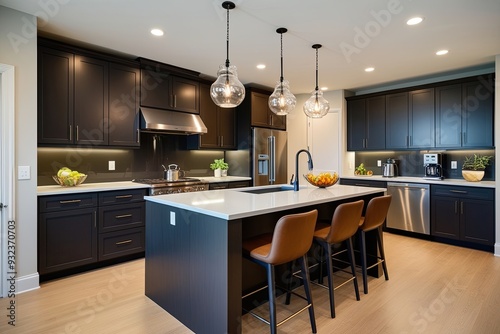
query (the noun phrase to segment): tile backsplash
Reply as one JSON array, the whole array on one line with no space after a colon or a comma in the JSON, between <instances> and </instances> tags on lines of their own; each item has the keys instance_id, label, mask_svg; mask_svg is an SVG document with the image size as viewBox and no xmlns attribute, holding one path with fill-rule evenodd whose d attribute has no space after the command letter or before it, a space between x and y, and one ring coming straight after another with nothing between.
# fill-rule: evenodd
<instances>
[{"instance_id":1,"label":"tile backsplash","mask_svg":"<svg viewBox=\"0 0 500 334\"><path fill-rule=\"evenodd\" d=\"M54 185L55 183L52 178L60 168L65 166L73 170L77 170L88 175L86 183L120 181L129 181L135 178L163 178L163 169L161 165L177 164L181 170L185 171L188 177L212 176L213 172L209 169L209 164L215 159L224 158L225 151L209 150L186 150L186 136L176 135L162 135L147 133L141 133L141 147L136 149L120 149L77 147L48 148L38 147L38 185ZM108 171L108 161L115 161L115 171Z\"/></svg>"}]
</instances>

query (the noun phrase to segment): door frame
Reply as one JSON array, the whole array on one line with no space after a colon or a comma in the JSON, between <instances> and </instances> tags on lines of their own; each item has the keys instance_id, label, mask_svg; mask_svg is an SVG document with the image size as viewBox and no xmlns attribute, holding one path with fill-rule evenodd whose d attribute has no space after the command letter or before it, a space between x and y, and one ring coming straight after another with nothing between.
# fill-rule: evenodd
<instances>
[{"instance_id":1,"label":"door frame","mask_svg":"<svg viewBox=\"0 0 500 334\"><path fill-rule=\"evenodd\" d=\"M0 158L2 162L0 165L0 202L7 206L0 210L1 219L0 232L0 297L6 297L8 289L7 278L8 267L7 254L8 249L7 244L8 237L7 233L8 229L7 224L10 221L15 221L15 175L14 171L15 161L15 71L13 66L0 63L0 104L1 133L0 142Z\"/></svg>"}]
</instances>

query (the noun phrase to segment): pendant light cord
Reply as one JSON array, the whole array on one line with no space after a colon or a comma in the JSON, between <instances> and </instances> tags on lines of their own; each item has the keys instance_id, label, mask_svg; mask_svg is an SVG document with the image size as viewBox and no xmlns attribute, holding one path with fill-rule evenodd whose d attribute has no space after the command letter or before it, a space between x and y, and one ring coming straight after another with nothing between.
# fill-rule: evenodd
<instances>
[{"instance_id":1,"label":"pendant light cord","mask_svg":"<svg viewBox=\"0 0 500 334\"><path fill-rule=\"evenodd\" d=\"M284 79L283 76L283 35L284 34L280 33L281 52L281 72L280 81L282 84Z\"/></svg>"},{"instance_id":2,"label":"pendant light cord","mask_svg":"<svg viewBox=\"0 0 500 334\"><path fill-rule=\"evenodd\" d=\"M226 57L226 63L225 61L226 68L229 68L230 63L229 58L229 14L230 8L228 5L227 10L227 33L226 48L227 52Z\"/></svg>"},{"instance_id":3,"label":"pendant light cord","mask_svg":"<svg viewBox=\"0 0 500 334\"><path fill-rule=\"evenodd\" d=\"M318 48L316 48L316 85L315 90L318 91Z\"/></svg>"}]
</instances>

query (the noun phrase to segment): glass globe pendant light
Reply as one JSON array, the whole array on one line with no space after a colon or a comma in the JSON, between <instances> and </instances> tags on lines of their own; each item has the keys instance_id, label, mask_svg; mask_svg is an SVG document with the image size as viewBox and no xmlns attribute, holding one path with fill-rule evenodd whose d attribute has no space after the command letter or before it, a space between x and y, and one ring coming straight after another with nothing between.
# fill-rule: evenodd
<instances>
[{"instance_id":1,"label":"glass globe pendant light","mask_svg":"<svg viewBox=\"0 0 500 334\"><path fill-rule=\"evenodd\" d=\"M236 66L230 65L229 56L229 10L234 9L236 5L230 1L224 1L221 6L227 10L227 37L226 42L227 54L225 64L220 65L217 75L218 77L214 83L211 86L210 94L213 101L217 106L224 108L232 108L238 106L243 100L245 96L245 88L242 83L238 80Z\"/></svg>"},{"instance_id":2,"label":"glass globe pendant light","mask_svg":"<svg viewBox=\"0 0 500 334\"><path fill-rule=\"evenodd\" d=\"M330 109L329 102L323 97L323 93L318 87L318 49L323 46L320 44L313 44L312 48L316 49L316 85L315 89L312 93L310 98L306 101L303 107L304 112L308 117L313 118L320 118L326 115Z\"/></svg>"},{"instance_id":3,"label":"glass globe pendant light","mask_svg":"<svg viewBox=\"0 0 500 334\"><path fill-rule=\"evenodd\" d=\"M281 71L280 80L278 81L274 91L269 98L268 103L270 110L277 115L286 115L292 111L293 111L296 105L296 97L290 92L289 85L288 81L284 80L283 73L283 33L287 32L287 28L279 28L275 31L280 34L281 46Z\"/></svg>"}]
</instances>

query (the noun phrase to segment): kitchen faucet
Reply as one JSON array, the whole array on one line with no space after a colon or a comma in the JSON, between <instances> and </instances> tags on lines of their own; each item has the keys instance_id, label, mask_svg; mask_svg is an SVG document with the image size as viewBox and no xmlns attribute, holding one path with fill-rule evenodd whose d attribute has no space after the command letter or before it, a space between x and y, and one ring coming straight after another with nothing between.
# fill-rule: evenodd
<instances>
[{"instance_id":1,"label":"kitchen faucet","mask_svg":"<svg viewBox=\"0 0 500 334\"><path fill-rule=\"evenodd\" d=\"M298 167L298 158L300 154L300 153L305 152L308 156L308 168L310 172L313 168L313 164L312 157L309 151L305 149L302 149L298 151L296 155L295 166L295 180L293 183L294 187L294 191L298 191L299 189L299 185L298 174L299 176Z\"/></svg>"}]
</instances>

